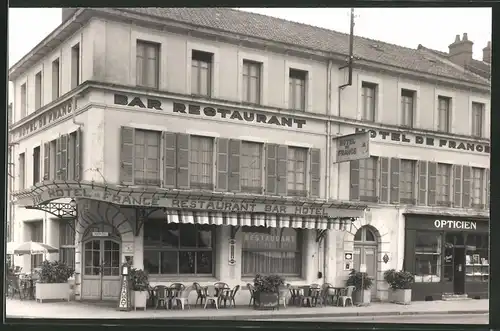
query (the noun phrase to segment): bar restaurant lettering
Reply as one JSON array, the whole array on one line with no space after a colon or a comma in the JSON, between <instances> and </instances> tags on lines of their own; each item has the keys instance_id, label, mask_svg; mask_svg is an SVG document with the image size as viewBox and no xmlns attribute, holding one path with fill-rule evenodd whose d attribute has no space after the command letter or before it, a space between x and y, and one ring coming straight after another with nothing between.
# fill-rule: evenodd
<instances>
[{"instance_id":1,"label":"bar restaurant lettering","mask_svg":"<svg viewBox=\"0 0 500 331\"><path fill-rule=\"evenodd\" d=\"M173 105L173 112L178 113L202 116L211 117L219 117L225 119L268 124L279 126L295 127L301 129L306 124L306 120L289 117L270 115L265 115L250 111L241 111L222 108L217 108L209 106L204 106L174 102ZM153 109L163 111L161 100L155 99L145 99L145 102L138 97L134 97L130 100L126 95L114 94L114 103L118 105L127 105L125 106Z\"/></svg>"},{"instance_id":2,"label":"bar restaurant lettering","mask_svg":"<svg viewBox=\"0 0 500 331\"><path fill-rule=\"evenodd\" d=\"M375 138L380 137L382 140L400 142L418 145L438 147L468 151L473 151L483 153L490 153L490 146L476 143L464 142L453 140L441 139L420 135L408 136L404 133L382 130L368 130L370 134L370 138ZM354 132L366 132L367 130L362 128L356 128Z\"/></svg>"},{"instance_id":3,"label":"bar restaurant lettering","mask_svg":"<svg viewBox=\"0 0 500 331\"><path fill-rule=\"evenodd\" d=\"M254 233L245 233L244 237L245 241L264 242L280 242L293 243L296 239L292 236L277 236L264 234Z\"/></svg>"},{"instance_id":4,"label":"bar restaurant lettering","mask_svg":"<svg viewBox=\"0 0 500 331\"><path fill-rule=\"evenodd\" d=\"M21 138L38 130L61 118L71 114L72 110L72 101L68 101L60 105L55 108L50 110L31 120L17 129L16 128L18 138Z\"/></svg>"}]
</instances>

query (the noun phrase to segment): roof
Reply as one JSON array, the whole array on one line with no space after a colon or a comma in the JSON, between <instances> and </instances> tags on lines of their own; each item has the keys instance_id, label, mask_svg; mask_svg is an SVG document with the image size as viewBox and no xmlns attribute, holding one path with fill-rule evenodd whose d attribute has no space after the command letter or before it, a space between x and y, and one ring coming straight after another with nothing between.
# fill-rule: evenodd
<instances>
[{"instance_id":1,"label":"roof","mask_svg":"<svg viewBox=\"0 0 500 331\"><path fill-rule=\"evenodd\" d=\"M114 8L116 10L151 16L157 18L185 23L192 25L236 34L249 36L271 41L307 48L311 50L343 54L348 55L349 45L349 35L335 31L258 14L227 8ZM470 72L461 70L445 62L437 61L421 50L408 48L384 42L357 36L354 39L354 57L365 60L418 72L480 84L487 85L488 81Z\"/></svg>"}]
</instances>

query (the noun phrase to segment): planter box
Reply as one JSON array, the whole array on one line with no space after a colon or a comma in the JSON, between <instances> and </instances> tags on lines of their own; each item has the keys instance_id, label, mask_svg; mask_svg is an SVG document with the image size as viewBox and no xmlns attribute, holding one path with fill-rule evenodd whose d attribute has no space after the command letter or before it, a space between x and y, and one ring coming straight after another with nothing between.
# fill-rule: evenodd
<instances>
[{"instance_id":1,"label":"planter box","mask_svg":"<svg viewBox=\"0 0 500 331\"><path fill-rule=\"evenodd\" d=\"M42 300L65 300L70 301L70 295L71 293L70 288L70 284L66 282L67 283L37 283L36 286L35 295L36 301L44 302Z\"/></svg>"},{"instance_id":2,"label":"planter box","mask_svg":"<svg viewBox=\"0 0 500 331\"><path fill-rule=\"evenodd\" d=\"M402 304L407 305L411 303L412 290L410 289L399 289L395 290L393 289L389 289L388 294L389 301L393 303Z\"/></svg>"},{"instance_id":3,"label":"planter box","mask_svg":"<svg viewBox=\"0 0 500 331\"><path fill-rule=\"evenodd\" d=\"M275 309L279 309L279 297L278 293L270 293L256 292L255 295L254 308L257 309L261 310L270 309L274 310Z\"/></svg>"},{"instance_id":4,"label":"planter box","mask_svg":"<svg viewBox=\"0 0 500 331\"><path fill-rule=\"evenodd\" d=\"M146 310L147 302L147 298L148 292L146 291L132 291L133 294L132 297L133 302L134 310L137 310L137 308L142 308L145 310Z\"/></svg>"},{"instance_id":5,"label":"planter box","mask_svg":"<svg viewBox=\"0 0 500 331\"><path fill-rule=\"evenodd\" d=\"M371 291L369 288L368 290L354 291L353 295L353 299L354 303L364 305L369 305L371 302Z\"/></svg>"}]
</instances>

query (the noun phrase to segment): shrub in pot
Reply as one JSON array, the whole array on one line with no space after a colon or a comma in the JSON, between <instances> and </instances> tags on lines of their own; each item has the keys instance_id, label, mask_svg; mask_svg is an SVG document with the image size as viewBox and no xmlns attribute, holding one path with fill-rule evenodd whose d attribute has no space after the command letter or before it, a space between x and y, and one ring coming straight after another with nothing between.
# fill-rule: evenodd
<instances>
[{"instance_id":1,"label":"shrub in pot","mask_svg":"<svg viewBox=\"0 0 500 331\"><path fill-rule=\"evenodd\" d=\"M144 308L146 311L147 300L148 296L149 282L147 273L143 270L134 268L131 268L129 272L131 290L133 294L133 299L134 309L140 308Z\"/></svg>"},{"instance_id":2,"label":"shrub in pot","mask_svg":"<svg viewBox=\"0 0 500 331\"><path fill-rule=\"evenodd\" d=\"M388 294L390 302L401 304L411 304L411 288L413 283L415 279L413 274L409 272L401 270L402 271L398 271L394 269L391 269L384 272L384 277L385 281L389 284L389 292Z\"/></svg>"},{"instance_id":3,"label":"shrub in pot","mask_svg":"<svg viewBox=\"0 0 500 331\"><path fill-rule=\"evenodd\" d=\"M67 280L74 275L74 269L62 262L56 261L45 261L43 261L38 271L37 270L38 280L36 287L35 296L36 300L42 302L43 300L52 299L66 300L70 301L70 285Z\"/></svg>"},{"instance_id":4,"label":"shrub in pot","mask_svg":"<svg viewBox=\"0 0 500 331\"><path fill-rule=\"evenodd\" d=\"M272 309L279 308L279 288L284 285L285 281L281 276L277 275L269 275L265 276L257 274L254 279L255 296L254 305L254 309Z\"/></svg>"},{"instance_id":5,"label":"shrub in pot","mask_svg":"<svg viewBox=\"0 0 500 331\"><path fill-rule=\"evenodd\" d=\"M371 293L370 289L373 285L373 278L369 277L367 273L362 273L353 269L352 269L346 282L346 286L355 286L355 290L353 294L353 298L354 302L361 304L369 304L371 301Z\"/></svg>"}]
</instances>

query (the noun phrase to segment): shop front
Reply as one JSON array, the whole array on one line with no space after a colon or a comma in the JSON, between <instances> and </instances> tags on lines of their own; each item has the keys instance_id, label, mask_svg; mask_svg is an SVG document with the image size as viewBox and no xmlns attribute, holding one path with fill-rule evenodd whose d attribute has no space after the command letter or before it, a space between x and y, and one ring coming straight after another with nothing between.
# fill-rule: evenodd
<instances>
[{"instance_id":1,"label":"shop front","mask_svg":"<svg viewBox=\"0 0 500 331\"><path fill-rule=\"evenodd\" d=\"M405 214L405 250L404 269L415 275L415 282L412 293L412 300L416 301L429 300L439 300L443 298L456 296L474 298L488 298L489 278L489 217L457 217L437 215Z\"/></svg>"}]
</instances>

